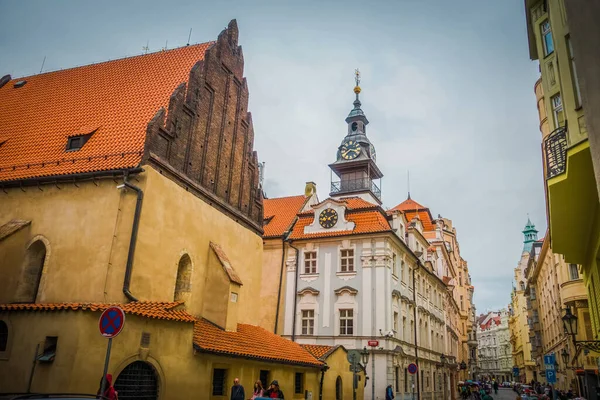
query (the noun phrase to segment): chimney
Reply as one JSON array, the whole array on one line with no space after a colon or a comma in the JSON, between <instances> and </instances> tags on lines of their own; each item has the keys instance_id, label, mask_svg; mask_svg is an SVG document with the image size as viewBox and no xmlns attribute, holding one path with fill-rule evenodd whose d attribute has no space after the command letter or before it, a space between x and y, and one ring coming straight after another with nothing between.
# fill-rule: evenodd
<instances>
[{"instance_id":1,"label":"chimney","mask_svg":"<svg viewBox=\"0 0 600 400\"><path fill-rule=\"evenodd\" d=\"M316 195L316 183L312 182L308 181L310 182L306 182L305 189L305 196L308 197L313 196L311 195Z\"/></svg>"}]
</instances>

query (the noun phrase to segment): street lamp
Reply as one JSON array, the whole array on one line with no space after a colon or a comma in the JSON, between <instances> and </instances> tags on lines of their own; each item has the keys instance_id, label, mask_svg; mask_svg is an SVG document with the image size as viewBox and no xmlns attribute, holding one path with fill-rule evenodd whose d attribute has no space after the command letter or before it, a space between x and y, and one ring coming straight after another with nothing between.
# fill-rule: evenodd
<instances>
[{"instance_id":1,"label":"street lamp","mask_svg":"<svg viewBox=\"0 0 600 400\"><path fill-rule=\"evenodd\" d=\"M561 318L563 322L564 328L566 334L571 336L573 341L574 346L576 350L576 353L574 357L578 357L579 351L583 348L592 351L596 352L600 352L600 341L596 340L578 341L576 337L578 329L578 319L576 315L572 314L570 307L565 307L565 315Z\"/></svg>"},{"instance_id":2,"label":"street lamp","mask_svg":"<svg viewBox=\"0 0 600 400\"><path fill-rule=\"evenodd\" d=\"M563 348L560 354L564 364L566 365L564 366L568 365L569 358L569 354L566 348Z\"/></svg>"},{"instance_id":3,"label":"street lamp","mask_svg":"<svg viewBox=\"0 0 600 400\"><path fill-rule=\"evenodd\" d=\"M467 366L465 362L463 361L461 361L460 365L460 369L462 370L466 370Z\"/></svg>"},{"instance_id":4,"label":"street lamp","mask_svg":"<svg viewBox=\"0 0 600 400\"><path fill-rule=\"evenodd\" d=\"M361 354L362 362L365 367L365 368L369 361L369 355L370 355L368 350L367 350L365 346L362 352L361 350Z\"/></svg>"}]
</instances>

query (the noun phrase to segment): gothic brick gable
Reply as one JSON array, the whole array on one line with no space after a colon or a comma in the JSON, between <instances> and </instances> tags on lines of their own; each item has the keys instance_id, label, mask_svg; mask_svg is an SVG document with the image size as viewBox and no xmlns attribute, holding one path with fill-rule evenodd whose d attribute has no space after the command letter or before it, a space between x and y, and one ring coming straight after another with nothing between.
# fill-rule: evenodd
<instances>
[{"instance_id":1,"label":"gothic brick gable","mask_svg":"<svg viewBox=\"0 0 600 400\"><path fill-rule=\"evenodd\" d=\"M177 87L171 95L167 111L160 109L147 126L146 140L142 162L157 166L168 176L234 217L240 219L256 231L262 233L263 204L262 191L259 187L257 154L253 147L254 134L251 115L247 110L249 93L246 80L243 76L244 62L242 48L238 44L238 29L236 21L232 20L226 29L221 32L216 42L207 49L203 60L198 61L191 69L188 80Z\"/></svg>"}]
</instances>

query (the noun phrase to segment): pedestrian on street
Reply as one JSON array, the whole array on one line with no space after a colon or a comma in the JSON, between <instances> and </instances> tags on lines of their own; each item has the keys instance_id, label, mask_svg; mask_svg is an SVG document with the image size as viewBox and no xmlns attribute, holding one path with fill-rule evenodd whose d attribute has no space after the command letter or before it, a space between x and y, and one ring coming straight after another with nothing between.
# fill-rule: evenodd
<instances>
[{"instance_id":1,"label":"pedestrian on street","mask_svg":"<svg viewBox=\"0 0 600 400\"><path fill-rule=\"evenodd\" d=\"M498 394L498 382L496 381L494 381L493 385L494 393L497 394Z\"/></svg>"},{"instance_id":2,"label":"pedestrian on street","mask_svg":"<svg viewBox=\"0 0 600 400\"><path fill-rule=\"evenodd\" d=\"M245 400L245 392L243 387L239 382L239 378L235 378L234 380L234 384L231 389L231 395L230 399L233 400Z\"/></svg>"},{"instance_id":3,"label":"pedestrian on street","mask_svg":"<svg viewBox=\"0 0 600 400\"><path fill-rule=\"evenodd\" d=\"M257 398L263 397L265 391L264 390L262 386L262 382L259 380L255 382L253 391L253 395L251 398L251 400L255 400Z\"/></svg>"},{"instance_id":4,"label":"pedestrian on street","mask_svg":"<svg viewBox=\"0 0 600 400\"><path fill-rule=\"evenodd\" d=\"M112 384L112 378L113 380L112 374L106 374L106 376L101 379L100 387L97 393L98 395L102 394L100 393L102 389L102 384L104 381L104 393L102 393L103 400L104 399L109 400L118 400L118 393L114 388Z\"/></svg>"},{"instance_id":5,"label":"pedestrian on street","mask_svg":"<svg viewBox=\"0 0 600 400\"><path fill-rule=\"evenodd\" d=\"M282 391L280 390L279 385L277 380L273 380L268 390L265 392L264 397L276 399L284 399L284 395Z\"/></svg>"},{"instance_id":6,"label":"pedestrian on street","mask_svg":"<svg viewBox=\"0 0 600 400\"><path fill-rule=\"evenodd\" d=\"M388 400L393 400L394 398L393 389L391 384L387 386L386 391L386 395L385 399Z\"/></svg>"}]
</instances>

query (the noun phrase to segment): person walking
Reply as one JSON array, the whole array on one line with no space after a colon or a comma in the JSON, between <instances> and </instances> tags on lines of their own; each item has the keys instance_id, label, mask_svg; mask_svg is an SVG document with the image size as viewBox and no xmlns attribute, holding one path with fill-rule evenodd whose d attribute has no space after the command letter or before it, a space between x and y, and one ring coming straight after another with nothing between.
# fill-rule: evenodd
<instances>
[{"instance_id":1,"label":"person walking","mask_svg":"<svg viewBox=\"0 0 600 400\"><path fill-rule=\"evenodd\" d=\"M387 386L386 391L386 395L385 399L388 400L393 400L394 398L393 389L391 384Z\"/></svg>"},{"instance_id":2,"label":"person walking","mask_svg":"<svg viewBox=\"0 0 600 400\"><path fill-rule=\"evenodd\" d=\"M255 382L253 390L253 395L251 398L251 400L255 400L257 398L263 397L264 393L265 392L263 388L262 384L263 383L259 380Z\"/></svg>"},{"instance_id":3,"label":"person walking","mask_svg":"<svg viewBox=\"0 0 600 400\"><path fill-rule=\"evenodd\" d=\"M494 392L497 396L498 392L498 388L499 386L497 381L494 381L493 386Z\"/></svg>"},{"instance_id":4,"label":"person walking","mask_svg":"<svg viewBox=\"0 0 600 400\"><path fill-rule=\"evenodd\" d=\"M231 395L230 399L233 400L245 400L245 392L243 387L239 382L239 378L235 378L234 380L234 384L231 389Z\"/></svg>"},{"instance_id":5,"label":"person walking","mask_svg":"<svg viewBox=\"0 0 600 400\"><path fill-rule=\"evenodd\" d=\"M112 382L113 379L112 374L106 374L101 380L100 388L98 390L97 395L101 395L102 385L104 381L104 393L102 393L102 400L118 400L118 392L114 388Z\"/></svg>"},{"instance_id":6,"label":"person walking","mask_svg":"<svg viewBox=\"0 0 600 400\"><path fill-rule=\"evenodd\" d=\"M264 397L276 399L284 399L284 395L282 391L280 390L279 385L277 380L273 380L268 390L264 393Z\"/></svg>"}]
</instances>

